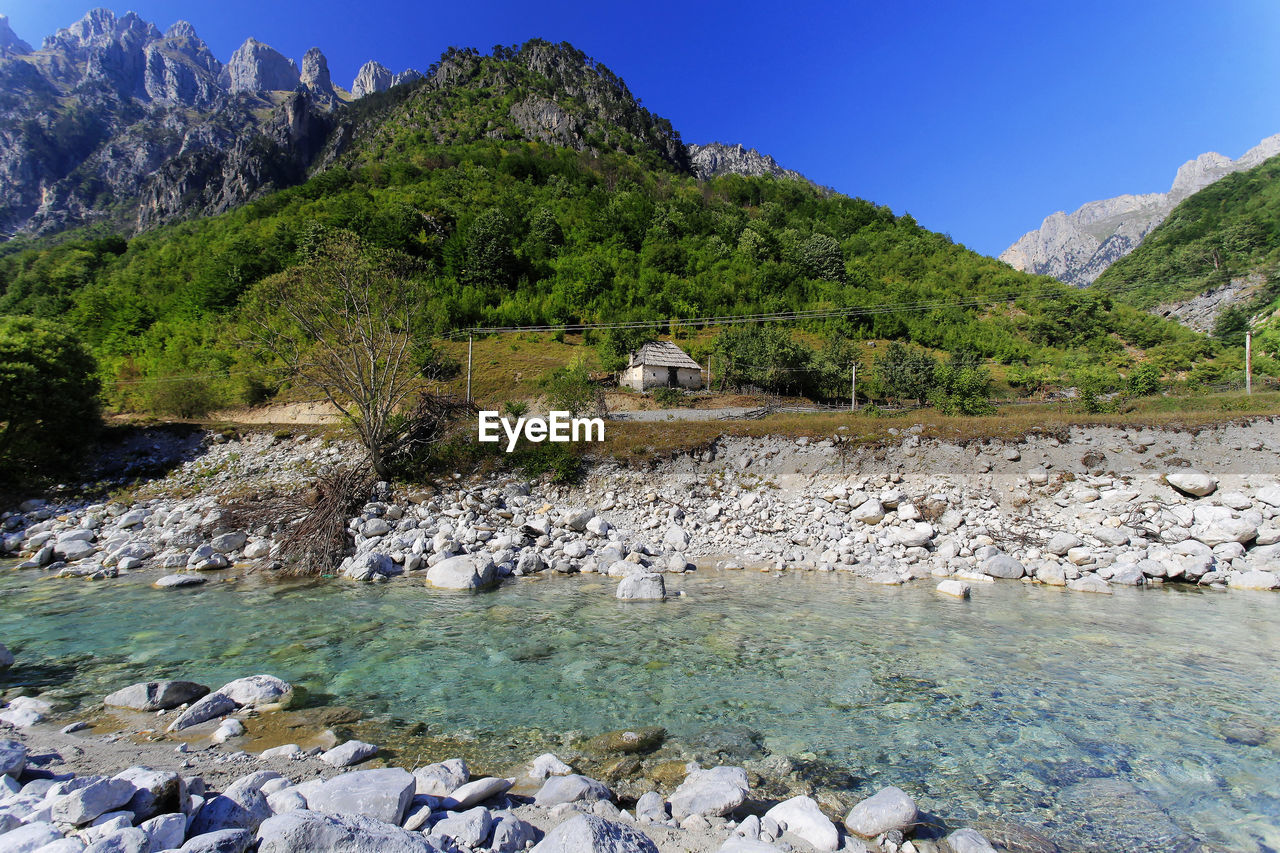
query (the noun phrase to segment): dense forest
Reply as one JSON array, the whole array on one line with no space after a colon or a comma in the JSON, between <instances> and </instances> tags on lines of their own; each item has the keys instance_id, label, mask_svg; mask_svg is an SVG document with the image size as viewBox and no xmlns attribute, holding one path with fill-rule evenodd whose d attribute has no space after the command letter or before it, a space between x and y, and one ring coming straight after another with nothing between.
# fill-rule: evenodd
<instances>
[{"instance_id":1,"label":"dense forest","mask_svg":"<svg viewBox=\"0 0 1280 853\"><path fill-rule=\"evenodd\" d=\"M293 266L326 233L354 231L370 249L395 255L416 290L423 329L438 336L466 326L634 320L913 304L922 308L809 321L802 330L825 339L893 339L1032 369L1126 371L1142 360L1169 374L1186 371L1216 352L1211 340L1116 300L1102 289L1082 291L1013 270L881 206L821 190L801 181L727 176L700 183L689 174L677 133L642 108L612 73L568 47L538 42L485 55L450 50L424 82L362 106L345 152L300 185L274 193L221 216L173 225L132 237L71 238L0 257L0 312L64 320L98 359L106 393L115 404L155 405L181 376L205 376L221 402L258 401L272 391L266 372L242 345L241 302L258 283Z\"/></svg>"}]
</instances>

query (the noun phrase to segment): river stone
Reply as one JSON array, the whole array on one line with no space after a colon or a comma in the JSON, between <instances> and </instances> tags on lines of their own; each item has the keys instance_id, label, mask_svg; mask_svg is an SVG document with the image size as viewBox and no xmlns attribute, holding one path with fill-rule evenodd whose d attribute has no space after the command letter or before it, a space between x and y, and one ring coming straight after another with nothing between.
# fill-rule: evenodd
<instances>
[{"instance_id":1,"label":"river stone","mask_svg":"<svg viewBox=\"0 0 1280 853\"><path fill-rule=\"evenodd\" d=\"M197 835L229 829L245 829L255 832L261 823L273 815L263 793L254 787L233 792L229 791L207 800L200 809L190 827L191 835Z\"/></svg>"},{"instance_id":2,"label":"river stone","mask_svg":"<svg viewBox=\"0 0 1280 853\"><path fill-rule=\"evenodd\" d=\"M167 730L171 732L175 732L206 721L232 713L238 708L235 701L225 694L217 691L204 696L179 715L169 726Z\"/></svg>"},{"instance_id":3,"label":"river stone","mask_svg":"<svg viewBox=\"0 0 1280 853\"><path fill-rule=\"evenodd\" d=\"M257 833L259 844L257 853L311 853L315 851L341 851L345 853L445 853L442 849L431 842L424 836L378 820L360 815L327 815L305 810L299 810L272 817L263 822Z\"/></svg>"},{"instance_id":4,"label":"river stone","mask_svg":"<svg viewBox=\"0 0 1280 853\"><path fill-rule=\"evenodd\" d=\"M253 833L245 829L228 829L200 835L190 838L180 849L180 853L245 853L252 848L255 838Z\"/></svg>"},{"instance_id":5,"label":"river stone","mask_svg":"<svg viewBox=\"0 0 1280 853\"><path fill-rule=\"evenodd\" d=\"M668 550L682 552L689 547L690 539L690 535L681 527L673 525L664 533L663 544Z\"/></svg>"},{"instance_id":6,"label":"river stone","mask_svg":"<svg viewBox=\"0 0 1280 853\"><path fill-rule=\"evenodd\" d=\"M375 745L357 740L350 740L323 753L319 759L336 768L340 768L357 764L370 758L377 754L379 748Z\"/></svg>"},{"instance_id":7,"label":"river stone","mask_svg":"<svg viewBox=\"0 0 1280 853\"><path fill-rule=\"evenodd\" d=\"M882 503L876 499L868 499L851 510L850 515L855 520L869 525L873 525L881 521L885 514L885 509Z\"/></svg>"},{"instance_id":8,"label":"river stone","mask_svg":"<svg viewBox=\"0 0 1280 853\"><path fill-rule=\"evenodd\" d=\"M460 555L443 560L428 569L426 583L436 588L456 590L477 590L492 585L496 580L496 568L491 560L468 555Z\"/></svg>"},{"instance_id":9,"label":"river stone","mask_svg":"<svg viewBox=\"0 0 1280 853\"><path fill-rule=\"evenodd\" d=\"M479 804L505 793L511 788L515 781L511 778L495 777L486 777L466 783L450 793L441 804L443 808L454 811L460 811Z\"/></svg>"},{"instance_id":10,"label":"river stone","mask_svg":"<svg viewBox=\"0 0 1280 853\"><path fill-rule=\"evenodd\" d=\"M126 807L135 817L136 821L144 821L156 815L184 811L187 803L187 794L185 781L178 773L170 771L159 771L139 766L129 768L116 775L115 779L128 781L136 790Z\"/></svg>"},{"instance_id":11,"label":"river stone","mask_svg":"<svg viewBox=\"0 0 1280 853\"><path fill-rule=\"evenodd\" d=\"M1044 550L1049 553L1059 557L1064 556L1073 548L1079 547L1083 544L1082 540L1078 537L1072 534L1064 532L1060 532L1053 535L1045 545Z\"/></svg>"},{"instance_id":12,"label":"river stone","mask_svg":"<svg viewBox=\"0 0 1280 853\"><path fill-rule=\"evenodd\" d=\"M210 544L214 550L220 553L225 554L237 551L243 548L248 539L247 534L242 531L234 531L222 534L213 538Z\"/></svg>"},{"instance_id":13,"label":"river stone","mask_svg":"<svg viewBox=\"0 0 1280 853\"><path fill-rule=\"evenodd\" d=\"M130 802L136 791L131 782L121 779L98 778L79 788L63 795L53 801L51 814L55 821L78 826L92 821L104 813L120 809Z\"/></svg>"},{"instance_id":14,"label":"river stone","mask_svg":"<svg viewBox=\"0 0 1280 853\"><path fill-rule=\"evenodd\" d=\"M273 814L281 814L297 810L304 810L309 808L309 804L305 796L295 787L289 787L267 795L268 804Z\"/></svg>"},{"instance_id":15,"label":"river stone","mask_svg":"<svg viewBox=\"0 0 1280 853\"><path fill-rule=\"evenodd\" d=\"M490 811L482 806L477 806L463 812L447 812L445 818L437 822L430 830L430 834L446 837L471 848L480 847L488 838L494 822Z\"/></svg>"},{"instance_id":16,"label":"river stone","mask_svg":"<svg viewBox=\"0 0 1280 853\"><path fill-rule=\"evenodd\" d=\"M1280 579L1275 572L1261 570L1253 570L1231 575L1228 580L1228 587L1243 589L1268 590L1280 587Z\"/></svg>"},{"instance_id":17,"label":"river stone","mask_svg":"<svg viewBox=\"0 0 1280 853\"><path fill-rule=\"evenodd\" d=\"M654 751L664 742L667 733L663 727L652 726L634 729L618 730L604 733L593 738L585 744L585 749L589 752L606 755L642 753Z\"/></svg>"},{"instance_id":18,"label":"river stone","mask_svg":"<svg viewBox=\"0 0 1280 853\"><path fill-rule=\"evenodd\" d=\"M151 585L156 588L175 588L205 584L208 578L197 574L185 573L162 576Z\"/></svg>"},{"instance_id":19,"label":"river stone","mask_svg":"<svg viewBox=\"0 0 1280 853\"><path fill-rule=\"evenodd\" d=\"M283 783L284 787L290 783L277 772L270 770L260 770L242 776L233 781L224 792L228 796L236 797L240 792L252 789L262 791L266 796L272 792L265 789L270 782ZM272 788L273 791L279 788Z\"/></svg>"},{"instance_id":20,"label":"river stone","mask_svg":"<svg viewBox=\"0 0 1280 853\"><path fill-rule=\"evenodd\" d=\"M552 776L567 776L573 772L571 767L552 753L545 753L532 760L528 776L534 779L546 779Z\"/></svg>"},{"instance_id":21,"label":"river stone","mask_svg":"<svg viewBox=\"0 0 1280 853\"><path fill-rule=\"evenodd\" d=\"M85 558L95 553L98 549L93 543L78 539L63 542L59 541L54 547L54 552L57 557L68 562L74 562Z\"/></svg>"},{"instance_id":22,"label":"river stone","mask_svg":"<svg viewBox=\"0 0 1280 853\"><path fill-rule=\"evenodd\" d=\"M663 797L657 791L648 791L637 800L635 807L635 816L638 821L662 823L668 819L667 805Z\"/></svg>"},{"instance_id":23,"label":"river stone","mask_svg":"<svg viewBox=\"0 0 1280 853\"><path fill-rule=\"evenodd\" d=\"M272 675L260 674L237 679L224 685L218 692L229 697L239 706L256 707L287 703L293 692L292 685Z\"/></svg>"},{"instance_id":24,"label":"river stone","mask_svg":"<svg viewBox=\"0 0 1280 853\"><path fill-rule=\"evenodd\" d=\"M734 835L730 837L717 849L717 853L777 853L781 848L758 838L748 838Z\"/></svg>"},{"instance_id":25,"label":"river stone","mask_svg":"<svg viewBox=\"0 0 1280 853\"><path fill-rule=\"evenodd\" d=\"M941 593L959 598L966 599L970 597L971 587L966 583L961 581L948 579L941 581L936 588Z\"/></svg>"},{"instance_id":26,"label":"river stone","mask_svg":"<svg viewBox=\"0 0 1280 853\"><path fill-rule=\"evenodd\" d=\"M3 834L0 838L0 849L7 853L30 853L37 850L46 845L62 840L64 835L50 822L32 822Z\"/></svg>"},{"instance_id":27,"label":"river stone","mask_svg":"<svg viewBox=\"0 0 1280 853\"><path fill-rule=\"evenodd\" d=\"M1204 849L1172 820L1169 815L1145 794L1126 781L1117 777L1086 779L1061 791L1056 802L1064 815L1070 815L1088 825L1109 827L1115 838L1125 838L1124 848L1133 850L1185 851Z\"/></svg>"},{"instance_id":28,"label":"river stone","mask_svg":"<svg viewBox=\"0 0 1280 853\"><path fill-rule=\"evenodd\" d=\"M742 767L721 766L691 772L670 797L671 812L674 819L680 821L691 815L712 816L722 816L732 811L743 803L749 790L748 776Z\"/></svg>"},{"instance_id":29,"label":"river stone","mask_svg":"<svg viewBox=\"0 0 1280 853\"><path fill-rule=\"evenodd\" d=\"M562 519L562 524L568 529L579 532L585 531L587 525L596 514L593 509L585 508L574 508L566 511Z\"/></svg>"},{"instance_id":30,"label":"river stone","mask_svg":"<svg viewBox=\"0 0 1280 853\"><path fill-rule=\"evenodd\" d=\"M890 786L882 789L871 797L856 804L846 818L845 825L850 832L865 838L872 838L895 829L904 831L913 825L918 816L918 809L911 797L898 788Z\"/></svg>"},{"instance_id":31,"label":"river stone","mask_svg":"<svg viewBox=\"0 0 1280 853\"><path fill-rule=\"evenodd\" d=\"M105 696L104 705L148 712L173 709L181 705L198 699L209 693L209 687L188 681L175 680L139 683L128 686Z\"/></svg>"},{"instance_id":32,"label":"river stone","mask_svg":"<svg viewBox=\"0 0 1280 853\"><path fill-rule=\"evenodd\" d=\"M525 849L538 841L541 834L533 825L510 814L505 814L494 824L489 845L489 849L494 853L516 853Z\"/></svg>"},{"instance_id":33,"label":"river stone","mask_svg":"<svg viewBox=\"0 0 1280 853\"><path fill-rule=\"evenodd\" d=\"M162 814L144 821L139 826L148 836L150 843L151 850L158 851L176 849L182 846L186 835L187 817L182 814Z\"/></svg>"},{"instance_id":34,"label":"river stone","mask_svg":"<svg viewBox=\"0 0 1280 853\"><path fill-rule=\"evenodd\" d=\"M1141 567L1137 564L1128 564L1116 568L1109 579L1110 583L1118 585L1135 586L1140 586L1144 584L1146 579Z\"/></svg>"},{"instance_id":35,"label":"river stone","mask_svg":"<svg viewBox=\"0 0 1280 853\"><path fill-rule=\"evenodd\" d=\"M924 547L931 541L935 533L933 526L926 522L920 521L912 525L899 527L894 530L894 536L898 543L906 547Z\"/></svg>"},{"instance_id":36,"label":"river stone","mask_svg":"<svg viewBox=\"0 0 1280 853\"><path fill-rule=\"evenodd\" d=\"M662 574L651 572L647 572L624 577L620 582L615 595L618 600L655 600L660 601L666 599L665 583Z\"/></svg>"},{"instance_id":37,"label":"river stone","mask_svg":"<svg viewBox=\"0 0 1280 853\"><path fill-rule=\"evenodd\" d=\"M1192 469L1180 469L1167 473L1164 477L1165 482L1177 490L1185 494L1197 497L1203 497L1213 493L1217 487L1217 481L1206 473Z\"/></svg>"},{"instance_id":38,"label":"river stone","mask_svg":"<svg viewBox=\"0 0 1280 853\"><path fill-rule=\"evenodd\" d=\"M1019 579L1025 574L1025 568L1021 562L1010 556L1002 553L996 553L983 562L981 571L991 577L1010 579Z\"/></svg>"},{"instance_id":39,"label":"river stone","mask_svg":"<svg viewBox=\"0 0 1280 853\"><path fill-rule=\"evenodd\" d=\"M144 831L138 828L130 826L114 831L104 837L84 848L84 853L150 853L150 839Z\"/></svg>"},{"instance_id":40,"label":"river stone","mask_svg":"<svg viewBox=\"0 0 1280 853\"><path fill-rule=\"evenodd\" d=\"M955 831L945 838L953 853L998 853L982 834L971 828L963 828Z\"/></svg>"},{"instance_id":41,"label":"river stone","mask_svg":"<svg viewBox=\"0 0 1280 853\"><path fill-rule=\"evenodd\" d=\"M0 642L0 672L9 669L13 665L15 660L13 654Z\"/></svg>"},{"instance_id":42,"label":"river stone","mask_svg":"<svg viewBox=\"0 0 1280 853\"><path fill-rule=\"evenodd\" d=\"M1112 594L1111 585L1105 580L1099 577L1095 574L1084 574L1079 578L1074 580L1068 581L1067 588L1071 590L1090 593Z\"/></svg>"},{"instance_id":43,"label":"river stone","mask_svg":"<svg viewBox=\"0 0 1280 853\"><path fill-rule=\"evenodd\" d=\"M647 836L633 827L592 815L579 814L551 830L542 841L533 848L534 853L658 853L658 848Z\"/></svg>"},{"instance_id":44,"label":"river stone","mask_svg":"<svg viewBox=\"0 0 1280 853\"><path fill-rule=\"evenodd\" d=\"M416 783L416 794L441 797L447 795L469 781L469 769L464 759L457 758L415 769L413 773Z\"/></svg>"},{"instance_id":45,"label":"river stone","mask_svg":"<svg viewBox=\"0 0 1280 853\"><path fill-rule=\"evenodd\" d=\"M327 780L314 791L306 794L306 801L311 811L334 815L362 815L399 826L415 793L416 783L413 775L401 768L386 768L345 773Z\"/></svg>"},{"instance_id":46,"label":"river stone","mask_svg":"<svg viewBox=\"0 0 1280 853\"><path fill-rule=\"evenodd\" d=\"M825 853L836 850L839 845L839 833L833 822L822 813L816 801L807 796L796 796L777 805L767 811L764 816L786 826L788 832L804 840L816 850Z\"/></svg>"},{"instance_id":47,"label":"river stone","mask_svg":"<svg viewBox=\"0 0 1280 853\"><path fill-rule=\"evenodd\" d=\"M535 805L548 807L560 804L581 801L589 802L612 799L612 793L604 784L585 776L573 774L572 775L554 776L546 780L535 796Z\"/></svg>"},{"instance_id":48,"label":"river stone","mask_svg":"<svg viewBox=\"0 0 1280 853\"><path fill-rule=\"evenodd\" d=\"M10 776L15 778L21 775L26 766L28 751L25 745L15 740L3 739L0 743L0 776Z\"/></svg>"}]
</instances>

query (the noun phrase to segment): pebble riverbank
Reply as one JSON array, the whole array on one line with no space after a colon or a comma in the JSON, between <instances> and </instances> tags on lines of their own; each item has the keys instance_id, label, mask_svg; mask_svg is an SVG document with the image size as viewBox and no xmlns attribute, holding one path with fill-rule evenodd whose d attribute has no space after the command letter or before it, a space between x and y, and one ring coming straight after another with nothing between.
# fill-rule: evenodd
<instances>
[{"instance_id":1,"label":"pebble riverbank","mask_svg":"<svg viewBox=\"0 0 1280 853\"><path fill-rule=\"evenodd\" d=\"M754 571L846 572L870 584L930 583L942 594L980 599L987 583L1045 584L1081 594L1176 583L1221 590L1273 590L1280 586L1280 487L1276 475L1280 428L1264 421L1185 432L1092 428L1034 436L1019 442L953 443L924 438L910 427L890 443L851 449L837 441L767 439L729 440L653 467L596 465L577 486L565 487L507 477L490 481L455 477L430 490L396 490L382 485L349 525L351 552L339 571L349 581L404 583L467 591L551 573L609 576L618 599L659 600L668 595L664 577L712 565ZM760 797L746 768L685 766L666 791L619 793L547 755L478 801L458 797L459 773L429 791L418 780L424 769L346 771L360 803L367 787L399 810L313 804L307 786L335 772L322 758L368 760L370 747L345 743L256 757L237 752L147 754L147 767L178 760L171 772L193 776L207 762L230 760L245 778L223 779L221 795L205 797L199 781L185 779L187 801L167 814L185 814L183 849L435 849L660 850L848 849L976 851L992 849L977 833L936 826L920 815L907 794L889 788L845 814L806 796ZM167 589L237 572L279 569L277 544L266 527L233 529L222 522L226 499L257 490L304 486L318 471L357 453L348 443L252 433L231 441L211 435L165 478L141 488L129 502L47 504L35 499L2 516L3 548L32 579L81 578L108 586L123 574L144 574L164 597ZM53 707L39 697L9 695L0 723L36 749L8 783L0 818L18 821L0 839L0 851L44 849L7 838L38 823L78 838L52 851L105 842L94 822L121 836L101 850L162 850L131 806L136 793L83 822L54 819L53 801L77 793L56 769L70 750L100 750L96 737L48 729ZM210 741L234 741L237 717L279 704L289 687L263 675L195 696L197 686L133 687L134 701L163 701L166 729L185 719L210 729ZM268 807L255 810L260 822L197 832L208 803L235 794L256 802L254 786ZM126 769L113 754L78 779ZM684 788L692 801L730 802L727 806L682 812ZM286 761L281 782L247 770ZM897 822L861 824L860 809ZM255 809L232 798L228 811ZM121 797L125 786L97 780ZM293 806L277 813L272 798Z\"/></svg>"}]
</instances>

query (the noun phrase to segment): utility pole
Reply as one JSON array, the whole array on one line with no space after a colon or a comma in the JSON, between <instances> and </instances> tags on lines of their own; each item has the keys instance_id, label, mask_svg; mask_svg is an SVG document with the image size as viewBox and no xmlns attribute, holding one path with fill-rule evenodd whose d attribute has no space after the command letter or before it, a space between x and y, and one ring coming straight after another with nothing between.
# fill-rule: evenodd
<instances>
[{"instance_id":1,"label":"utility pole","mask_svg":"<svg viewBox=\"0 0 1280 853\"><path fill-rule=\"evenodd\" d=\"M472 363L473 335L469 334L468 345L467 375L466 396L466 400L468 403L472 402Z\"/></svg>"},{"instance_id":2,"label":"utility pole","mask_svg":"<svg viewBox=\"0 0 1280 853\"><path fill-rule=\"evenodd\" d=\"M1246 331L1245 344L1245 359L1246 381L1246 393L1251 395L1252 391L1252 375L1251 342L1251 332Z\"/></svg>"},{"instance_id":3,"label":"utility pole","mask_svg":"<svg viewBox=\"0 0 1280 853\"><path fill-rule=\"evenodd\" d=\"M856 374L857 366L855 362L851 369L851 412L856 411Z\"/></svg>"},{"instance_id":4,"label":"utility pole","mask_svg":"<svg viewBox=\"0 0 1280 853\"><path fill-rule=\"evenodd\" d=\"M713 392L713 387L712 364L713 356L709 354L708 356L707 379L707 388L709 392Z\"/></svg>"}]
</instances>

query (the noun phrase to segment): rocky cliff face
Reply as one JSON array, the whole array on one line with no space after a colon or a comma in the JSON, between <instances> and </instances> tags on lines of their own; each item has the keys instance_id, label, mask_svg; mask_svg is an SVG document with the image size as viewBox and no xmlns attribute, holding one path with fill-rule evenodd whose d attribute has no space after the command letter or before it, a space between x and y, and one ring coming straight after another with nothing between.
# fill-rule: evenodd
<instances>
[{"instance_id":1,"label":"rocky cliff face","mask_svg":"<svg viewBox=\"0 0 1280 853\"><path fill-rule=\"evenodd\" d=\"M47 38L38 51L20 39L0 16L0 235L41 234L106 218L127 229L149 227L177 217L219 212L269 190L301 179L332 125L329 113L347 97L331 83L326 60L318 48L307 52L301 73L292 60L251 37L222 65L188 22L178 21L164 33L132 12L119 17L99 8Z\"/></svg>"},{"instance_id":2,"label":"rocky cliff face","mask_svg":"<svg viewBox=\"0 0 1280 853\"><path fill-rule=\"evenodd\" d=\"M742 144L730 145L718 142L705 145L689 144L688 149L691 168L700 181L723 175L732 174L754 177L767 176L809 181L798 172L781 167L772 156L762 154L755 149L746 149Z\"/></svg>"},{"instance_id":3,"label":"rocky cliff face","mask_svg":"<svg viewBox=\"0 0 1280 853\"><path fill-rule=\"evenodd\" d=\"M1196 192L1230 174L1250 168L1280 153L1280 134L1266 139L1234 161L1214 152L1203 154L1179 167L1169 192L1140 195L1123 195L1115 198L1087 203L1073 213L1057 212L1046 218L1039 229L1027 233L1000 255L1000 259L1023 271L1051 276L1065 283L1080 286L1088 286L1111 264L1133 251L1150 232L1163 221L1178 203Z\"/></svg>"}]
</instances>

